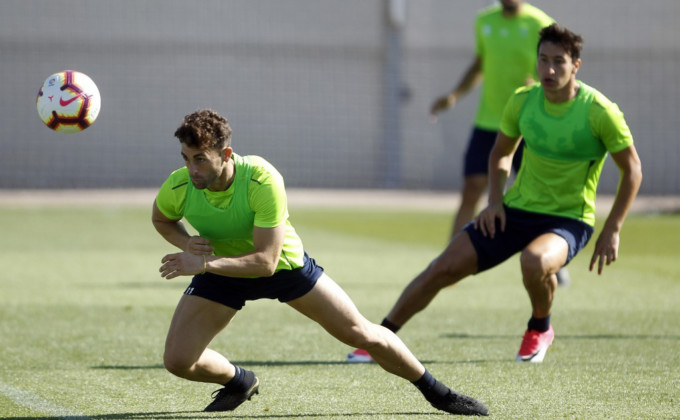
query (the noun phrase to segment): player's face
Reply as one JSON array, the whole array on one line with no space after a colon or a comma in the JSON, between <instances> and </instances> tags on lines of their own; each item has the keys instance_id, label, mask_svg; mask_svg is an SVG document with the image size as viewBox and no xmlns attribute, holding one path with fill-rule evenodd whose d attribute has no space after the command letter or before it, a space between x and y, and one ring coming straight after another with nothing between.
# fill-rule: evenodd
<instances>
[{"instance_id":1,"label":"player's face","mask_svg":"<svg viewBox=\"0 0 680 420\"><path fill-rule=\"evenodd\" d=\"M182 148L181 155L184 160L192 182L197 189L203 189L207 188L217 190L225 179L226 163L225 155L219 151L214 149L203 150L190 147L183 143L181 143Z\"/></svg>"},{"instance_id":2,"label":"player's face","mask_svg":"<svg viewBox=\"0 0 680 420\"><path fill-rule=\"evenodd\" d=\"M569 87L574 79L581 62L580 58L574 61L565 49L560 45L549 42L542 42L539 48L538 55L537 72L541 83L544 89L549 92L556 92Z\"/></svg>"}]
</instances>

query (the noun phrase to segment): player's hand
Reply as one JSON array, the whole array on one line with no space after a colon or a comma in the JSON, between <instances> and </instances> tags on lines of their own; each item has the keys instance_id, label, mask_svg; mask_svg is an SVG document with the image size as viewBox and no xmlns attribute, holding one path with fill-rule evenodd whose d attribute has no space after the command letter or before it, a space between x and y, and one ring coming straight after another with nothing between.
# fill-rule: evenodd
<instances>
[{"instance_id":1,"label":"player's hand","mask_svg":"<svg viewBox=\"0 0 680 420\"><path fill-rule=\"evenodd\" d=\"M439 113L448 109L456 102L451 100L451 96L447 95L439 98L431 105L430 115L432 122L437 122L437 116Z\"/></svg>"},{"instance_id":2,"label":"player's hand","mask_svg":"<svg viewBox=\"0 0 680 420\"><path fill-rule=\"evenodd\" d=\"M481 230L483 236L487 237L494 238L496 233L496 219L500 220L500 229L502 233L505 229L506 217L505 211L502 203L497 204L490 204L475 217L474 222L474 228Z\"/></svg>"},{"instance_id":3,"label":"player's hand","mask_svg":"<svg viewBox=\"0 0 680 420\"><path fill-rule=\"evenodd\" d=\"M165 255L161 260L162 264L159 270L163 278L170 279L184 275L195 275L203 272L204 268L204 255L196 255L187 251L178 253Z\"/></svg>"},{"instance_id":4,"label":"player's hand","mask_svg":"<svg viewBox=\"0 0 680 420\"><path fill-rule=\"evenodd\" d=\"M214 248L210 245L210 241L208 239L197 236L191 236L188 240L184 250L191 253L195 255L212 255Z\"/></svg>"},{"instance_id":5,"label":"player's hand","mask_svg":"<svg viewBox=\"0 0 680 420\"><path fill-rule=\"evenodd\" d=\"M609 231L605 229L600 234L596 242L594 251L591 260L589 269L592 271L597 263L598 269L598 274L601 274L605 265L609 265L618 258L618 251L620 239L619 232L617 231Z\"/></svg>"}]
</instances>

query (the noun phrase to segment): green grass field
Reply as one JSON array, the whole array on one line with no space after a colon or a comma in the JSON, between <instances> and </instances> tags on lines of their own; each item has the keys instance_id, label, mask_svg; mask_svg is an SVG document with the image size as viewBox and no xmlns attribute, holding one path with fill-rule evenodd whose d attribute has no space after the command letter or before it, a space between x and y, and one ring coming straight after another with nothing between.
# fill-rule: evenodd
<instances>
[{"instance_id":1,"label":"green grass field","mask_svg":"<svg viewBox=\"0 0 680 420\"><path fill-rule=\"evenodd\" d=\"M212 347L257 373L261 381L260 393L232 414L201 413L216 386L189 382L174 377L162 368L163 342L172 312L189 278L162 280L157 271L161 256L173 251L152 228L148 208L131 207L30 209L17 207L0 209L2 222L0 300L0 418L24 419L53 418L84 419L195 419L214 418L283 419L433 419L445 416L428 405L412 385L371 365L348 365L342 362L350 348L332 339L319 327L285 305L270 300L250 302ZM664 419L680 417L680 215L648 216L630 216L623 232L619 260L600 277L587 270L593 243L569 265L572 286L558 290L552 315L556 338L543 364L520 364L513 361L531 309L522 286L516 257L488 273L467 279L454 288L443 290L433 304L407 324L399 335L437 378L454 388L486 402L494 419ZM309 252L348 293L368 318L380 322L406 284L443 248L451 218L449 213L389 212L292 208L291 217Z\"/></svg>"}]
</instances>

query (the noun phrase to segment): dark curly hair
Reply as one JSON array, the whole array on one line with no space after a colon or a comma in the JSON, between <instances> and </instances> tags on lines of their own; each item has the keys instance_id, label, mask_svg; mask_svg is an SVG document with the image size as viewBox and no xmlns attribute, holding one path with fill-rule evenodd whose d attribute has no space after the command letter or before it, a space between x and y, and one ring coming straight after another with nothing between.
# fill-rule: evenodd
<instances>
[{"instance_id":1,"label":"dark curly hair","mask_svg":"<svg viewBox=\"0 0 680 420\"><path fill-rule=\"evenodd\" d=\"M566 52L570 55L573 61L575 61L580 58L580 54L583 44L583 37L572 32L566 28L561 26L556 23L554 23L542 29L539 34L539 40L537 50L540 49L541 43L548 42L562 46Z\"/></svg>"},{"instance_id":2,"label":"dark curly hair","mask_svg":"<svg viewBox=\"0 0 680 420\"><path fill-rule=\"evenodd\" d=\"M202 150L211 149L220 149L231 146L231 137L232 131L229 122L223 117L216 112L210 109L202 109L185 116L182 125L175 131L174 136L178 138L180 142L190 147Z\"/></svg>"}]
</instances>

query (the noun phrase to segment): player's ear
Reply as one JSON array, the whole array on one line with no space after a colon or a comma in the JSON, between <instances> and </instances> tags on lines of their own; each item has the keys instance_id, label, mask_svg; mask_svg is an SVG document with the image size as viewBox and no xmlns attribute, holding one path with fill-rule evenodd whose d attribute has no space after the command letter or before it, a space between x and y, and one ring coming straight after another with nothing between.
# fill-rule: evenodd
<instances>
[{"instance_id":1,"label":"player's ear","mask_svg":"<svg viewBox=\"0 0 680 420\"><path fill-rule=\"evenodd\" d=\"M224 161L228 161L231 157L233 153L233 149L230 147L225 147L222 152L222 154Z\"/></svg>"},{"instance_id":2,"label":"player's ear","mask_svg":"<svg viewBox=\"0 0 680 420\"><path fill-rule=\"evenodd\" d=\"M572 71L574 75L575 75L580 67L580 66L582 62L581 58L577 58L573 63L574 64L573 69Z\"/></svg>"}]
</instances>

